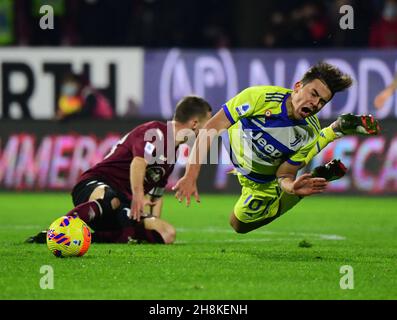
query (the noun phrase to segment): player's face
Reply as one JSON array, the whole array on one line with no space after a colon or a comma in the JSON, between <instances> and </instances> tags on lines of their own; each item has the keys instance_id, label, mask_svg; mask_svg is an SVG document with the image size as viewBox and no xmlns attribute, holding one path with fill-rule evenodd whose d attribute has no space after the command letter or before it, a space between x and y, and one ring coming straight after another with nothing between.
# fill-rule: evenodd
<instances>
[{"instance_id":1,"label":"player's face","mask_svg":"<svg viewBox=\"0 0 397 320\"><path fill-rule=\"evenodd\" d=\"M300 120L306 118L319 112L324 106L332 97L332 94L328 87L319 79L316 79L304 85L300 81L296 83L294 87L294 91L291 97L293 118Z\"/></svg>"}]
</instances>

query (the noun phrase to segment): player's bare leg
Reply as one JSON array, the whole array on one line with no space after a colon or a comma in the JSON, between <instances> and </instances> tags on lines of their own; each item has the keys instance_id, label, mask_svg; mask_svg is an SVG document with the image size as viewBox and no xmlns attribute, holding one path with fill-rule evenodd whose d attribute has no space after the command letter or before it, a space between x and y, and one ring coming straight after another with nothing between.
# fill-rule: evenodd
<instances>
[{"instance_id":1,"label":"player's bare leg","mask_svg":"<svg viewBox=\"0 0 397 320\"><path fill-rule=\"evenodd\" d=\"M120 201L117 197L112 197L106 196L106 191L105 186L100 186L94 190L90 196L89 201L98 201L107 197L107 201L110 201L111 207L115 212L112 213L118 215L118 219L123 220L122 225L123 224L121 232L98 231L95 237L100 241L101 235L105 235L110 242L126 243L131 240L145 241L151 243L159 243L170 244L175 241L176 231L172 225L163 220L159 219L162 205L162 200L157 201L157 205L153 208L147 208L151 213L142 215L142 220L138 223L127 218L129 208L123 207Z\"/></svg>"},{"instance_id":2,"label":"player's bare leg","mask_svg":"<svg viewBox=\"0 0 397 320\"><path fill-rule=\"evenodd\" d=\"M100 185L93 190L90 194L87 201L78 205L65 215L77 216L93 228L93 242L108 242L127 243L130 239L134 239L151 243L162 243L169 244L174 242L176 232L173 226L166 222L152 215L145 217L138 223L128 218L128 214L129 206L123 206L120 200L110 187L106 185ZM34 243L46 243L46 230L34 236L28 238L25 242ZM109 221L111 226L107 225Z\"/></svg>"},{"instance_id":3,"label":"player's bare leg","mask_svg":"<svg viewBox=\"0 0 397 320\"><path fill-rule=\"evenodd\" d=\"M115 195L115 194L109 191L111 189L106 185L103 184L96 187L91 193L87 202L82 203L78 205L66 214L66 216L77 216L89 225L95 220L99 218L104 214L111 214L115 212L120 206L120 201ZM36 235L28 238L25 242L32 243L46 243L46 229Z\"/></svg>"},{"instance_id":4,"label":"player's bare leg","mask_svg":"<svg viewBox=\"0 0 397 320\"><path fill-rule=\"evenodd\" d=\"M156 217L148 217L144 219L143 220L144 226L146 230L152 230L156 231L160 234L163 239L165 244L170 244L174 242L176 237L176 231L174 227L170 224L167 222Z\"/></svg>"},{"instance_id":5,"label":"player's bare leg","mask_svg":"<svg viewBox=\"0 0 397 320\"><path fill-rule=\"evenodd\" d=\"M134 240L138 240L137 242L159 243L170 244L174 242L176 237L176 230L172 225L160 218L163 204L163 199L160 197L155 197L147 195L155 205L153 206L147 206L144 208L144 212L141 216L141 221L138 223L133 220L125 218L129 216L129 209L125 208L123 214L124 214L124 220L125 228L121 237L116 240L119 242L134 242Z\"/></svg>"},{"instance_id":6,"label":"player's bare leg","mask_svg":"<svg viewBox=\"0 0 397 320\"><path fill-rule=\"evenodd\" d=\"M122 228L115 230L99 230L93 233L94 238L93 239L94 242L110 243L148 243L171 244L175 241L176 235L176 231L174 227L165 221L149 215L150 216L142 216L140 223L130 220Z\"/></svg>"},{"instance_id":7,"label":"player's bare leg","mask_svg":"<svg viewBox=\"0 0 397 320\"><path fill-rule=\"evenodd\" d=\"M100 199L104 199L106 190L106 186L105 185L101 185L94 189L89 198L89 201L99 200ZM121 203L120 204L120 200L116 197L115 197L110 200L110 203L113 210L115 210L119 208Z\"/></svg>"}]
</instances>

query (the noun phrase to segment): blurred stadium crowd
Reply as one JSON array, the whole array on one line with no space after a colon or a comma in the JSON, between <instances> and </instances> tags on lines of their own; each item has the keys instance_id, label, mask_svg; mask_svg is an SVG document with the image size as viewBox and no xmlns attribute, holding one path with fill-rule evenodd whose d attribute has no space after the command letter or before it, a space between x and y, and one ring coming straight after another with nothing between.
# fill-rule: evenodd
<instances>
[{"instance_id":1,"label":"blurred stadium crowd","mask_svg":"<svg viewBox=\"0 0 397 320\"><path fill-rule=\"evenodd\" d=\"M164 47L215 48L225 47L238 48L279 48L334 47L397 47L397 0L297 0L275 1L252 0L246 1L234 0L70 0L0 0L0 45L57 46L138 46L158 48ZM41 15L38 11L42 5L52 5L55 16L55 28L49 31L40 29L39 22ZM347 4L353 6L355 13L353 30L343 30L339 27L340 7Z\"/></svg>"}]
</instances>

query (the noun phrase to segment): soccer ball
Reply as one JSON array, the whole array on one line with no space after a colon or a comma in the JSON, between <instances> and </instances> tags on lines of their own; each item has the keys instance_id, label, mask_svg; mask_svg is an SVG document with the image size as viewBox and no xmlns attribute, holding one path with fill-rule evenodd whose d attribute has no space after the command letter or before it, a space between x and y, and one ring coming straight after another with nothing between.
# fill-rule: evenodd
<instances>
[{"instance_id":1,"label":"soccer ball","mask_svg":"<svg viewBox=\"0 0 397 320\"><path fill-rule=\"evenodd\" d=\"M50 226L47 232L47 245L50 251L57 257L68 257L83 256L89 249L91 242L91 233L89 228L85 222L78 217L68 216L64 216L55 220Z\"/></svg>"}]
</instances>

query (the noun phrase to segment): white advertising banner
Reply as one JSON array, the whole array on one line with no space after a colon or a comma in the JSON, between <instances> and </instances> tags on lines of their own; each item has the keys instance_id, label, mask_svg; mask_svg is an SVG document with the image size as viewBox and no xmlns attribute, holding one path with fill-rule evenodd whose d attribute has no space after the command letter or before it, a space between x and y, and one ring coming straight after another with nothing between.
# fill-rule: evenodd
<instances>
[{"instance_id":1,"label":"white advertising banner","mask_svg":"<svg viewBox=\"0 0 397 320\"><path fill-rule=\"evenodd\" d=\"M34 119L50 119L55 117L57 96L60 91L60 86L63 76L68 72L73 72L79 74L85 73L93 87L104 92L114 107L118 116L123 116L133 104L139 106L142 102L143 90L142 85L144 52L139 48L91 48L87 49L79 48L32 48L17 47L13 48L0 48L0 118L19 119L23 117L30 117Z\"/></svg>"}]
</instances>

